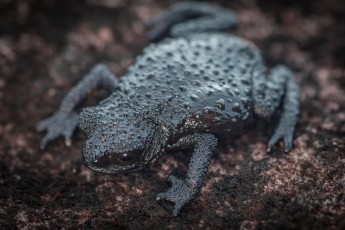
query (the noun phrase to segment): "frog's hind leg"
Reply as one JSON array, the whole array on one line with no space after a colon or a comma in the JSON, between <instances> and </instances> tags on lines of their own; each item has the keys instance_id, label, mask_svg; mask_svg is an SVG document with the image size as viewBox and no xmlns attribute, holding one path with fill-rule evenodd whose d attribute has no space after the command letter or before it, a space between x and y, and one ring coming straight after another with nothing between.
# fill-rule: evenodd
<instances>
[{"instance_id":1,"label":"frog's hind leg","mask_svg":"<svg viewBox=\"0 0 345 230\"><path fill-rule=\"evenodd\" d=\"M232 28L237 24L237 20L235 14L230 10L222 8L212 4L196 2L186 2L182 3L177 3L159 15L153 18L146 23L148 26L152 27L147 36L150 41L155 42L160 40L167 36L177 37L185 35L189 33L223 31Z\"/></svg>"},{"instance_id":2,"label":"frog's hind leg","mask_svg":"<svg viewBox=\"0 0 345 230\"><path fill-rule=\"evenodd\" d=\"M281 103L282 99L282 114L279 121L278 126L268 143L267 151L270 151L271 147L281 138L283 137L285 153L292 149L292 143L293 135L299 112L299 88L295 81L293 74L288 68L282 65L279 65L272 69L270 76L267 78L264 77L264 69L258 72L259 76L253 76L253 94L255 113L259 116L265 118L269 118L275 111Z\"/></svg>"}]
</instances>

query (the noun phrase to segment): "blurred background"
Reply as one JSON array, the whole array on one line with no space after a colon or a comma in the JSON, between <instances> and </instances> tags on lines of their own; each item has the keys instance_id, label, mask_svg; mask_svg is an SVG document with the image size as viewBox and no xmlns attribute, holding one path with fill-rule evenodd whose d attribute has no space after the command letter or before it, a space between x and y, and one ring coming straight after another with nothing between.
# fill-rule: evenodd
<instances>
[{"instance_id":1,"label":"blurred background","mask_svg":"<svg viewBox=\"0 0 345 230\"><path fill-rule=\"evenodd\" d=\"M268 155L265 151L265 144L270 134L261 123L249 133L219 149L211 163L204 186L198 198L182 210L180 217L173 218L168 204L157 204L154 195L170 187L165 178L171 173L183 176L187 169L189 157L182 153L161 158L149 168L139 172L126 175L101 175L91 172L82 165L81 151L85 137L80 131L76 133L72 147L66 147L60 138L43 151L39 150L39 142L43 135L35 131L35 124L55 111L66 92L96 63L104 63L118 76L122 75L148 43L143 22L178 1L142 0L0 0L0 228L108 228L210 228L226 227L232 229L345 229L345 223L345 71L345 1L333 0L231 0L207 1L235 10L239 20L238 28L229 32L252 41L259 47L269 67L282 63L292 68L301 87L301 114L295 137L295 149L288 154L283 154L279 148ZM96 91L88 99L86 104L94 104L105 93Z\"/></svg>"}]
</instances>

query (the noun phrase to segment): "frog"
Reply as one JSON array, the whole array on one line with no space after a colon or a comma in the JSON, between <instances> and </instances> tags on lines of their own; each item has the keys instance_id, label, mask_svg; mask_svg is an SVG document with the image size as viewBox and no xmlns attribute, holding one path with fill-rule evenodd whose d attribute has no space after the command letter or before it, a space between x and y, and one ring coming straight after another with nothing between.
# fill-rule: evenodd
<instances>
[{"instance_id":1,"label":"frog","mask_svg":"<svg viewBox=\"0 0 345 230\"><path fill-rule=\"evenodd\" d=\"M150 43L136 59L121 78L116 77L106 65L98 64L90 70L79 83L71 89L63 99L57 112L37 124L37 130L48 130L40 142L43 150L48 143L60 136L64 136L66 145L71 145L71 138L77 126L84 131L87 137L82 152L84 162L88 168L96 172L110 174L133 172L148 166L162 155L181 151L192 152L188 172L181 178L171 175L167 178L172 186L166 191L156 195L158 201L173 202L172 215L177 216L185 205L197 197L203 185L210 161L219 143L227 142L248 131L254 122L261 118L270 121L273 116L279 114L277 125L274 132L267 145L267 152L282 139L284 143L284 149L286 153L292 149L293 137L299 113L299 88L292 71L282 64L268 69L259 50L252 42L226 32L237 25L237 18L232 10L208 3L192 2L176 3L144 24L149 28L147 36ZM91 91L99 87L107 90L110 95L94 106L85 108L78 114L75 109Z\"/></svg>"}]
</instances>

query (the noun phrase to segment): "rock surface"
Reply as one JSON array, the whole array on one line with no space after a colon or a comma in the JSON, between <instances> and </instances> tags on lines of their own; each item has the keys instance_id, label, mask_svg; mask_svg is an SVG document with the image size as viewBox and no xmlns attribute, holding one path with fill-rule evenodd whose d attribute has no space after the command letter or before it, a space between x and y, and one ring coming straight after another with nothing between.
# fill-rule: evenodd
<instances>
[{"instance_id":1,"label":"rock surface","mask_svg":"<svg viewBox=\"0 0 345 230\"><path fill-rule=\"evenodd\" d=\"M301 87L301 113L295 136L294 149L287 155L278 146L269 155L265 151L265 144L273 130L266 131L264 122L258 124L254 130L224 146L220 146L211 162L204 186L199 197L184 209L178 218L171 216L171 204L156 202L155 195L171 186L165 181L168 174L183 175L186 171L190 155L182 153L162 157L149 168L139 172L122 175L107 175L95 174L82 165L81 150L85 137L80 131L76 133L72 147L65 147L62 138L50 144L45 151L39 150L39 141L43 134L37 133L34 128L37 121L46 117L56 110L63 95L96 63L101 62L109 66L116 75L121 76L147 43L142 22L174 2L153 0L128 1L122 0L84 1L18 1L9 0L0 2L0 228L113 228L118 227L138 229L149 228L214 228L222 226L233 229L345 229L345 223L345 49L345 4L335 0L301 1L276 1L268 0L246 1L213 1L221 5L235 10L239 18L239 26L234 33L253 41L261 49L269 67L282 62L292 68ZM99 91L93 93L84 104L91 105L104 96L105 92Z\"/></svg>"}]
</instances>

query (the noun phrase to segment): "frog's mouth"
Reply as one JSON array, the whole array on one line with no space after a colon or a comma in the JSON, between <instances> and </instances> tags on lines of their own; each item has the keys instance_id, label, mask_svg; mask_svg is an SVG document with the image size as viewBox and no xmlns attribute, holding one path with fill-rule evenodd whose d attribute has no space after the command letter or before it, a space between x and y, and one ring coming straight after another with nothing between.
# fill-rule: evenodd
<instances>
[{"instance_id":1,"label":"frog's mouth","mask_svg":"<svg viewBox=\"0 0 345 230\"><path fill-rule=\"evenodd\" d=\"M92 158L86 158L87 154L83 154L85 163L89 169L96 172L112 174L117 173L134 171L138 169L138 162L140 162L141 155L142 155L140 150L134 152L112 153L107 151Z\"/></svg>"},{"instance_id":2,"label":"frog's mouth","mask_svg":"<svg viewBox=\"0 0 345 230\"><path fill-rule=\"evenodd\" d=\"M101 173L113 174L120 173L130 172L139 170L149 165L153 161L155 160L165 152L165 147L167 143L168 139L167 130L163 129L160 125L153 124L151 135L146 138L145 145L141 144L135 146L144 146L143 148L129 149L124 148L119 152L115 153L106 149L101 149L106 147L98 146L95 148L91 148L92 144L87 142L83 150L83 159L86 166L93 171ZM114 147L108 149L121 149L120 147ZM119 145L126 146L122 144L124 143L119 143Z\"/></svg>"}]
</instances>

